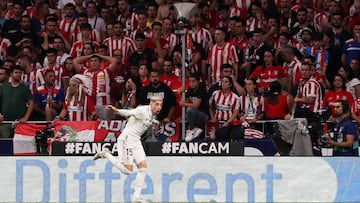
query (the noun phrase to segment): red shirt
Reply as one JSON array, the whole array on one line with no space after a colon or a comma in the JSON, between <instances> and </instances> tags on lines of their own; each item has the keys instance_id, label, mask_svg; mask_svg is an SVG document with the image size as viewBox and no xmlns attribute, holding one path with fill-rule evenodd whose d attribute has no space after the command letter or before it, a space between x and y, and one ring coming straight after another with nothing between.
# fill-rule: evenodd
<instances>
[{"instance_id":1,"label":"red shirt","mask_svg":"<svg viewBox=\"0 0 360 203\"><path fill-rule=\"evenodd\" d=\"M353 104L353 98L351 93L345 90L341 90L338 92L336 92L332 90L332 91L327 92L324 96L323 103L323 107L328 107L331 111L333 116L335 116L335 111L334 106L336 101L337 102L339 100L345 100L347 101L349 105Z\"/></svg>"},{"instance_id":2,"label":"red shirt","mask_svg":"<svg viewBox=\"0 0 360 203\"><path fill-rule=\"evenodd\" d=\"M264 70L262 66L258 66L249 77L251 79L257 79L257 81L259 88L269 88L270 83L279 79L283 77L286 77L286 74L282 66L280 66L276 65L278 66L265 67Z\"/></svg>"},{"instance_id":3,"label":"red shirt","mask_svg":"<svg viewBox=\"0 0 360 203\"><path fill-rule=\"evenodd\" d=\"M269 104L266 99L264 99L265 113L266 118L269 119L283 119L288 112L289 110L288 111L287 97L284 95L280 95L279 94L277 103L273 104Z\"/></svg>"}]
</instances>

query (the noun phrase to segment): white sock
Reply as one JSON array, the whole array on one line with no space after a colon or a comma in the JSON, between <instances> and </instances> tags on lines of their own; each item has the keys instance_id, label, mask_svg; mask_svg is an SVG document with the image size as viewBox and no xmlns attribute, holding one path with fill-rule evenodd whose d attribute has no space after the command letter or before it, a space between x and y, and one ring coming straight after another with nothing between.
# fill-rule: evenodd
<instances>
[{"instance_id":1,"label":"white sock","mask_svg":"<svg viewBox=\"0 0 360 203\"><path fill-rule=\"evenodd\" d=\"M120 170L123 174L128 175L132 173L132 172L127 169L123 164L119 158L115 157L110 153L106 153L105 156L110 162Z\"/></svg>"},{"instance_id":2,"label":"white sock","mask_svg":"<svg viewBox=\"0 0 360 203\"><path fill-rule=\"evenodd\" d=\"M140 197L141 191L145 181L146 174L147 168L140 168L137 173L135 180L134 195L133 197L136 198Z\"/></svg>"}]
</instances>

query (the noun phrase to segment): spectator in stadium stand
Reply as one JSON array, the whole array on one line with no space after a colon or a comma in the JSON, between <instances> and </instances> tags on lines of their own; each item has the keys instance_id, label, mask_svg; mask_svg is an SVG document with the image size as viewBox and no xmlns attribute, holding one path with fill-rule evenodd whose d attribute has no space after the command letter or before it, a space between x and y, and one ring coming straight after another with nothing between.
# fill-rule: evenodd
<instances>
[{"instance_id":1,"label":"spectator in stadium stand","mask_svg":"<svg viewBox=\"0 0 360 203\"><path fill-rule=\"evenodd\" d=\"M209 135L211 139L215 138L222 141L227 141L231 140L230 134L233 129L232 123L236 118L239 112L239 98L237 94L231 90L233 87L233 79L229 76L224 76L221 81L221 89L214 91L212 95L209 100L209 112L210 118L209 122L212 123L209 125L216 125L220 126L216 129L214 137L212 130L209 131Z\"/></svg>"},{"instance_id":2,"label":"spectator in stadium stand","mask_svg":"<svg viewBox=\"0 0 360 203\"><path fill-rule=\"evenodd\" d=\"M84 34L89 36L85 36L86 39L83 39L83 34L81 27L84 24L88 24L88 19L86 13L80 13L77 18L77 27L75 28L75 32L71 34L71 42L72 44L77 41L85 41L90 40L94 42L95 41L99 43L101 43L103 40L100 35L100 34L96 29L92 28L90 24L85 26L86 28L91 27L88 29L90 29L89 33Z\"/></svg>"},{"instance_id":3,"label":"spectator in stadium stand","mask_svg":"<svg viewBox=\"0 0 360 203\"><path fill-rule=\"evenodd\" d=\"M304 55L306 49L311 46L313 33L311 29L307 28L303 28L300 33L301 41L296 43L295 47L296 47L301 54Z\"/></svg>"},{"instance_id":4,"label":"spectator in stadium stand","mask_svg":"<svg viewBox=\"0 0 360 203\"><path fill-rule=\"evenodd\" d=\"M1 65L5 68L9 69L9 71L11 67L15 65L15 61L11 59L6 59L3 61L3 65Z\"/></svg>"},{"instance_id":5,"label":"spectator in stadium stand","mask_svg":"<svg viewBox=\"0 0 360 203\"><path fill-rule=\"evenodd\" d=\"M256 125L256 121L263 119L264 115L264 99L262 95L258 92L257 84L255 79L247 79L245 82L245 86L246 94L241 95L239 99L240 106L240 110L239 115L241 121L245 121L250 124L250 126L258 128L260 126Z\"/></svg>"},{"instance_id":6,"label":"spectator in stadium stand","mask_svg":"<svg viewBox=\"0 0 360 203\"><path fill-rule=\"evenodd\" d=\"M139 104L144 105L149 104L151 96L158 96L164 99L163 107L158 115L157 119L165 123L170 122L177 104L176 102L176 98L174 93L168 86L161 82L160 81L160 73L156 70L151 70L150 75L150 80L151 80L150 84L146 86L141 89L138 96L138 100Z\"/></svg>"},{"instance_id":7,"label":"spectator in stadium stand","mask_svg":"<svg viewBox=\"0 0 360 203\"><path fill-rule=\"evenodd\" d=\"M327 51L329 54L329 58L328 63L329 65L326 71L326 75L325 76L328 81L332 81L334 76L338 70L341 66L341 54L337 56L335 56L336 53L334 48L333 47L330 43L331 31L324 31L323 34L323 49Z\"/></svg>"},{"instance_id":8,"label":"spectator in stadium stand","mask_svg":"<svg viewBox=\"0 0 360 203\"><path fill-rule=\"evenodd\" d=\"M156 21L157 22L152 23L152 29L151 36L146 39L145 43L145 47L149 48L153 50L154 50L157 60L160 66L163 62L164 58L165 57L169 54L170 48L169 42L163 38L161 37L162 25L161 23ZM160 68L158 67L157 67L155 68Z\"/></svg>"},{"instance_id":9,"label":"spectator in stadium stand","mask_svg":"<svg viewBox=\"0 0 360 203\"><path fill-rule=\"evenodd\" d=\"M31 30L31 26L30 17L27 15L22 15L20 19L20 30L17 31L8 36L11 43L19 47L21 47L24 43L28 42L26 43L32 42L30 43L37 47L38 46L41 44L39 35L38 35L34 32Z\"/></svg>"},{"instance_id":10,"label":"spectator in stadium stand","mask_svg":"<svg viewBox=\"0 0 360 203\"><path fill-rule=\"evenodd\" d=\"M281 89L281 83L278 81L272 81L270 84L270 88L269 93L265 95L264 105L265 111L265 118L269 120L276 120L280 119L280 120L284 119L288 120L291 118L290 111L290 106L288 106L287 98L286 96L281 94L282 90Z\"/></svg>"},{"instance_id":11,"label":"spectator in stadium stand","mask_svg":"<svg viewBox=\"0 0 360 203\"><path fill-rule=\"evenodd\" d=\"M74 0L74 2L76 15L78 18L81 13L86 13L86 7L84 5L84 0Z\"/></svg>"},{"instance_id":12,"label":"spectator in stadium stand","mask_svg":"<svg viewBox=\"0 0 360 203\"><path fill-rule=\"evenodd\" d=\"M16 120L19 122L24 123L28 121L32 112L34 107L34 103L33 96L30 91L28 87L21 83L21 77L23 69L17 65L16 66L12 66L10 70L11 82L0 87L0 94L1 110L2 116L0 117L0 121L10 121L14 122ZM12 123L1 123L0 128L0 138L12 138L14 134L14 129Z\"/></svg>"},{"instance_id":13,"label":"spectator in stadium stand","mask_svg":"<svg viewBox=\"0 0 360 203\"><path fill-rule=\"evenodd\" d=\"M130 55L129 59L129 63L137 66L141 64L151 64L151 67L154 68L158 67L158 64L156 60L156 56L154 50L153 50L149 48L145 47L145 43L146 37L143 33L138 33L135 35L135 39L136 51Z\"/></svg>"},{"instance_id":14,"label":"spectator in stadium stand","mask_svg":"<svg viewBox=\"0 0 360 203\"><path fill-rule=\"evenodd\" d=\"M170 15L170 8L173 4L174 2L170 0L171 1L165 0L157 0L156 2L158 3L159 7L157 11L157 19L163 20L164 19L169 17Z\"/></svg>"},{"instance_id":15,"label":"spectator in stadium stand","mask_svg":"<svg viewBox=\"0 0 360 203\"><path fill-rule=\"evenodd\" d=\"M8 18L5 22L2 27L2 34L4 37L9 39L11 35L20 30L21 29L21 25L20 22L24 9L24 8L21 1L16 0L13 3L12 15L7 16Z\"/></svg>"},{"instance_id":16,"label":"spectator in stadium stand","mask_svg":"<svg viewBox=\"0 0 360 203\"><path fill-rule=\"evenodd\" d=\"M65 101L62 109L58 117L55 117L55 120L81 121L91 120L97 118L95 109L95 105L92 100L88 93L88 89L92 87L91 82L92 84L91 78L85 75L77 74L72 77L70 81L66 96L65 97Z\"/></svg>"},{"instance_id":17,"label":"spectator in stadium stand","mask_svg":"<svg viewBox=\"0 0 360 203\"><path fill-rule=\"evenodd\" d=\"M61 32L64 37L64 39L70 43L72 33L75 33L77 27L78 22L77 17L75 11L75 7L74 3L70 2L64 6L64 11L65 15L59 22L59 24L58 31Z\"/></svg>"},{"instance_id":18,"label":"spectator in stadium stand","mask_svg":"<svg viewBox=\"0 0 360 203\"><path fill-rule=\"evenodd\" d=\"M186 59L186 75L189 76L189 74L194 73L200 75L202 80L205 81L207 77L206 76L206 69L207 53L202 46L198 43L192 40L190 49L191 55L186 55L186 57L190 57ZM182 43L179 43L173 50L171 55L172 55L174 65L175 69L176 75L180 76L178 70L182 70ZM189 59L191 57L190 61L188 61Z\"/></svg>"},{"instance_id":19,"label":"spectator in stadium stand","mask_svg":"<svg viewBox=\"0 0 360 203\"><path fill-rule=\"evenodd\" d=\"M229 41L230 43L234 44L235 47L238 55L239 60L239 64L242 64L246 62L245 55L246 51L250 44L249 45L249 40L246 34L246 22L245 20L241 20L238 18L236 18L235 21L235 26L233 34ZM242 70L240 65L239 69L238 78L240 81L244 81L245 75L245 70Z\"/></svg>"},{"instance_id":20,"label":"spectator in stadium stand","mask_svg":"<svg viewBox=\"0 0 360 203\"><path fill-rule=\"evenodd\" d=\"M68 57L65 61L63 65L64 71L66 71L65 77L68 77L68 80L74 75L76 74L76 71L73 64L73 59L70 55L70 57ZM64 89L65 91L67 90L65 89Z\"/></svg>"},{"instance_id":21,"label":"spectator in stadium stand","mask_svg":"<svg viewBox=\"0 0 360 203\"><path fill-rule=\"evenodd\" d=\"M3 34L0 33L0 60L3 61L8 57L8 47L11 46L11 43L9 39L3 37ZM0 29L1 31L1 26Z\"/></svg>"},{"instance_id":22,"label":"spectator in stadium stand","mask_svg":"<svg viewBox=\"0 0 360 203\"><path fill-rule=\"evenodd\" d=\"M170 52L171 52L178 43L179 40L176 34L174 34L173 30L173 23L171 19L169 18L164 18L162 21L163 28L161 34L161 38L162 38L169 42Z\"/></svg>"},{"instance_id":23,"label":"spectator in stadium stand","mask_svg":"<svg viewBox=\"0 0 360 203\"><path fill-rule=\"evenodd\" d=\"M355 23L353 31L353 38L350 39L346 41L344 46L342 55L342 59L341 59L344 65L346 65L350 64L351 59L356 58L358 58L360 55L360 22L356 22L358 23Z\"/></svg>"},{"instance_id":24,"label":"spectator in stadium stand","mask_svg":"<svg viewBox=\"0 0 360 203\"><path fill-rule=\"evenodd\" d=\"M243 87L234 79L236 78L234 75L234 69L232 65L228 64L223 64L221 67L221 71L222 77L228 76L232 78L233 79L232 82L234 84L232 84L235 89L237 94L241 94L241 95L245 93L245 91ZM212 97L211 96L215 90L220 90L222 86L221 81L218 82L211 86L210 87L208 90L208 97Z\"/></svg>"},{"instance_id":25,"label":"spectator in stadium stand","mask_svg":"<svg viewBox=\"0 0 360 203\"><path fill-rule=\"evenodd\" d=\"M55 84L58 85L63 88L63 89L67 87L69 82L67 75L66 77L66 72L61 64L57 64L57 51L55 48L51 48L47 50L46 56L48 60L48 65L36 70L35 78L36 88L37 88L45 83L45 71L49 69L54 70L55 72Z\"/></svg>"},{"instance_id":26,"label":"spectator in stadium stand","mask_svg":"<svg viewBox=\"0 0 360 203\"><path fill-rule=\"evenodd\" d=\"M142 87L146 86L150 84L151 80L149 76L149 69L148 65L144 64L142 64L138 66L138 74L140 78L140 83Z\"/></svg>"},{"instance_id":27,"label":"spectator in stadium stand","mask_svg":"<svg viewBox=\"0 0 360 203\"><path fill-rule=\"evenodd\" d=\"M100 7L99 11L99 15L104 21L106 25L115 21L116 17L117 14L110 10L110 8L103 4L101 4ZM115 10L116 12L116 9Z\"/></svg>"},{"instance_id":28,"label":"spectator in stadium stand","mask_svg":"<svg viewBox=\"0 0 360 203\"><path fill-rule=\"evenodd\" d=\"M350 60L350 62L349 66L351 70L354 73L354 77L358 77L359 79L360 75L360 58L354 58Z\"/></svg>"},{"instance_id":29,"label":"spectator in stadium stand","mask_svg":"<svg viewBox=\"0 0 360 203\"><path fill-rule=\"evenodd\" d=\"M117 61L116 67L114 72L112 72L110 86L111 87L110 91L110 95L112 102L116 96L121 90L125 88L125 84L126 80L129 76L129 72L130 72L127 66L124 66L122 63L122 51L119 49L115 50L114 49L113 55L114 59L115 57Z\"/></svg>"},{"instance_id":30,"label":"spectator in stadium stand","mask_svg":"<svg viewBox=\"0 0 360 203\"><path fill-rule=\"evenodd\" d=\"M182 107L186 107L186 113L187 127L185 141L191 141L196 138L199 137L204 130L205 124L209 118L208 111L209 107L208 106L208 100L207 96L206 91L200 82L200 77L195 74L190 74L189 81L189 87L186 92L185 96L186 100L181 100L178 104ZM181 94L183 91L178 92Z\"/></svg>"},{"instance_id":31,"label":"spectator in stadium stand","mask_svg":"<svg viewBox=\"0 0 360 203\"><path fill-rule=\"evenodd\" d=\"M275 54L273 49L266 49L263 56L264 61L263 65L259 66L253 71L249 77L251 79L256 79L258 83L258 86L260 93L264 93L264 92L268 91L270 83L283 77L287 77L287 75L284 70L283 67L275 64Z\"/></svg>"},{"instance_id":32,"label":"spectator in stadium stand","mask_svg":"<svg viewBox=\"0 0 360 203\"><path fill-rule=\"evenodd\" d=\"M70 56L67 52L67 50L70 50L71 46L69 43L66 43L65 42L62 37L57 36L54 38L53 45L53 49L54 47L57 51L56 65L59 66L64 63L65 59L69 57ZM44 59L43 65L44 67L49 65L48 59L46 56ZM70 45L69 46L68 48L66 44Z\"/></svg>"},{"instance_id":33,"label":"spectator in stadium stand","mask_svg":"<svg viewBox=\"0 0 360 203\"><path fill-rule=\"evenodd\" d=\"M350 92L355 100L359 95L360 97L360 81L358 77L355 77L355 76L351 69L347 68L341 67L338 72L338 74L339 74L345 79L346 83L346 91Z\"/></svg>"},{"instance_id":34,"label":"spectator in stadium stand","mask_svg":"<svg viewBox=\"0 0 360 203\"><path fill-rule=\"evenodd\" d=\"M209 65L208 72L208 80L210 85L212 85L220 81L221 79L221 65L227 63L227 64L231 64L233 67L235 77L237 74L238 76L238 62L239 62L235 46L229 42L225 41L226 39L227 32L224 28L218 27L215 31L215 44L211 47L210 48L208 52L208 57L207 64Z\"/></svg>"},{"instance_id":35,"label":"spectator in stadium stand","mask_svg":"<svg viewBox=\"0 0 360 203\"><path fill-rule=\"evenodd\" d=\"M9 69L2 66L0 68L0 86L1 86L8 83L9 81L10 74L10 70Z\"/></svg>"},{"instance_id":36,"label":"spectator in stadium stand","mask_svg":"<svg viewBox=\"0 0 360 203\"><path fill-rule=\"evenodd\" d=\"M315 71L320 73L322 76L326 76L326 74L329 58L329 52L323 48L323 33L321 32L319 33L315 33L313 37L313 46L306 48L304 56L308 56L310 55L314 57L316 66L315 67Z\"/></svg>"},{"instance_id":37,"label":"spectator in stadium stand","mask_svg":"<svg viewBox=\"0 0 360 203\"><path fill-rule=\"evenodd\" d=\"M285 26L289 28L290 28L293 23L292 22L294 18L293 17L293 13L291 9L291 0L281 0L280 2L279 11L280 15L279 16L279 25L281 26Z\"/></svg>"},{"instance_id":38,"label":"spectator in stadium stand","mask_svg":"<svg viewBox=\"0 0 360 203\"><path fill-rule=\"evenodd\" d=\"M30 17L39 24L41 32L45 27L46 19L49 14L53 14L54 13L48 1L37 1L36 5L31 6L33 7L28 7L26 12L27 12Z\"/></svg>"},{"instance_id":39,"label":"spectator in stadium stand","mask_svg":"<svg viewBox=\"0 0 360 203\"><path fill-rule=\"evenodd\" d=\"M34 102L35 104L33 113L32 118L36 117L35 119L41 120L52 121L54 117L58 115L62 109L64 100L64 93L63 89L59 86L55 84L55 71L51 69L47 69L44 74L45 84L44 84L37 88L34 94Z\"/></svg>"},{"instance_id":40,"label":"spectator in stadium stand","mask_svg":"<svg viewBox=\"0 0 360 203\"><path fill-rule=\"evenodd\" d=\"M108 56L93 54L94 55L82 56L78 57L73 60L74 67L77 73L88 75L92 80L92 91L91 96L92 102L96 105L105 105L110 104L110 88L111 72L114 72L116 68L117 62L116 58ZM90 58L91 69L88 69L83 66L82 63ZM101 61L105 60L110 64L102 70L100 69Z\"/></svg>"},{"instance_id":41,"label":"spectator in stadium stand","mask_svg":"<svg viewBox=\"0 0 360 203\"><path fill-rule=\"evenodd\" d=\"M55 15L48 15L45 22L45 27L43 31L40 34L41 39L42 37L42 41L41 48L44 50L55 47L54 46L54 38L57 37L62 36L61 32L58 32L58 21Z\"/></svg>"},{"instance_id":42,"label":"spectator in stadium stand","mask_svg":"<svg viewBox=\"0 0 360 203\"><path fill-rule=\"evenodd\" d=\"M344 24L343 15L340 13L336 13L332 15L331 20L331 27L329 30L331 35L330 39L330 43L334 50L334 55L331 55L331 57L336 57L332 60L334 61L336 65L335 67L339 68L342 64L341 59L342 51L346 41L353 37L352 36L351 34L348 30L344 29L344 27L343 22Z\"/></svg>"},{"instance_id":43,"label":"spectator in stadium stand","mask_svg":"<svg viewBox=\"0 0 360 203\"><path fill-rule=\"evenodd\" d=\"M138 17L136 13L131 10L130 9L129 0L118 0L118 7L117 9L118 13L117 20L122 22L125 26L127 31L127 36L130 36L130 33L134 31L137 27L138 21Z\"/></svg>"},{"instance_id":44,"label":"spectator in stadium stand","mask_svg":"<svg viewBox=\"0 0 360 203\"><path fill-rule=\"evenodd\" d=\"M126 109L132 109L136 107L137 106L137 102L136 97L138 90L139 92L141 88L140 84L140 80L139 77L135 76L132 76L127 79L125 86L122 91L119 91L119 95L116 96L116 101L118 104L119 108Z\"/></svg>"},{"instance_id":45,"label":"spectator in stadium stand","mask_svg":"<svg viewBox=\"0 0 360 203\"><path fill-rule=\"evenodd\" d=\"M134 40L137 33L142 33L147 37L145 38L151 37L151 31L150 27L148 27L146 23L147 21L148 15L147 13L142 11L138 11L137 14L137 19L138 25L136 29L130 34L130 38Z\"/></svg>"},{"instance_id":46,"label":"spectator in stadium stand","mask_svg":"<svg viewBox=\"0 0 360 203\"><path fill-rule=\"evenodd\" d=\"M310 124L312 127L309 131L313 143L317 143L318 137L322 130L319 118L316 113L320 111L323 106L322 101L323 103L323 93L321 85L314 77L314 73L315 65L307 62L302 64L301 68L301 72L302 78L298 84L297 91L294 101L296 105L294 116L296 118L306 118L309 126Z\"/></svg>"},{"instance_id":47,"label":"spectator in stadium stand","mask_svg":"<svg viewBox=\"0 0 360 203\"><path fill-rule=\"evenodd\" d=\"M263 64L264 62L263 57L265 50L269 49L267 45L264 44L263 39L264 32L263 30L259 28L260 29L256 29L250 34L252 35L249 40L251 43L249 47L245 56L245 63L242 64L240 69L244 70L246 73L246 77L248 77L255 69L257 67Z\"/></svg>"},{"instance_id":48,"label":"spectator in stadium stand","mask_svg":"<svg viewBox=\"0 0 360 203\"><path fill-rule=\"evenodd\" d=\"M157 19L157 14L158 4L156 2L150 1L147 4L146 13L147 11L148 16L146 24L147 27L152 27L152 24L155 22L161 22L161 20L159 19Z\"/></svg>"},{"instance_id":49,"label":"spectator in stadium stand","mask_svg":"<svg viewBox=\"0 0 360 203\"><path fill-rule=\"evenodd\" d=\"M107 38L111 38L113 35L113 25L114 27L113 23L110 23L106 25L106 29L105 36L104 35L105 39Z\"/></svg>"},{"instance_id":50,"label":"spectator in stadium stand","mask_svg":"<svg viewBox=\"0 0 360 203\"><path fill-rule=\"evenodd\" d=\"M25 55L29 57L30 59L31 67L32 65L33 69L37 69L42 68L42 66L37 60L38 56L33 52L34 48L30 46L24 46L26 47L22 47L20 51L19 55Z\"/></svg>"},{"instance_id":51,"label":"spectator in stadium stand","mask_svg":"<svg viewBox=\"0 0 360 203\"><path fill-rule=\"evenodd\" d=\"M323 101L323 107L328 109L332 111L331 112L334 119L335 115L335 110L334 106L335 104L339 99L347 101L348 105L352 104L354 99L351 93L347 91L346 90L346 82L344 78L340 74L336 74L333 81L331 90L327 92L324 96Z\"/></svg>"},{"instance_id":52,"label":"spectator in stadium stand","mask_svg":"<svg viewBox=\"0 0 360 203\"><path fill-rule=\"evenodd\" d=\"M203 27L201 27L199 23L200 19L199 14L196 13L190 17L188 22L190 27L193 32L191 34L193 40L198 43L206 50L208 50L213 44L212 40L212 36L209 30Z\"/></svg>"},{"instance_id":53,"label":"spectator in stadium stand","mask_svg":"<svg viewBox=\"0 0 360 203\"><path fill-rule=\"evenodd\" d=\"M309 23L306 19L307 15L307 11L305 7L300 7L297 12L296 15L296 21L294 25L289 29L291 29L290 33L294 38L297 42L301 42L303 29L309 29L313 34L314 32L315 28L311 25Z\"/></svg>"},{"instance_id":54,"label":"spectator in stadium stand","mask_svg":"<svg viewBox=\"0 0 360 203\"><path fill-rule=\"evenodd\" d=\"M230 26L229 26L231 21L230 20L230 7L227 5L219 5L218 7L216 19L216 27L221 27L225 29L226 31L230 31Z\"/></svg>"},{"instance_id":55,"label":"spectator in stadium stand","mask_svg":"<svg viewBox=\"0 0 360 203\"><path fill-rule=\"evenodd\" d=\"M333 147L333 156L359 156L358 147L358 139L356 126L353 122L350 116L350 105L344 100L339 100L334 105L335 109L335 113L337 118L337 121L334 130L334 138L326 142L326 147Z\"/></svg>"},{"instance_id":56,"label":"spectator in stadium stand","mask_svg":"<svg viewBox=\"0 0 360 203\"><path fill-rule=\"evenodd\" d=\"M293 47L287 45L286 47L281 48L280 54L284 62L283 67L285 72L290 80L291 83L294 84L298 82L298 81L294 80L296 79L296 75L301 69L301 65L302 65L299 59L296 57L295 52L296 51Z\"/></svg>"},{"instance_id":57,"label":"spectator in stadium stand","mask_svg":"<svg viewBox=\"0 0 360 203\"><path fill-rule=\"evenodd\" d=\"M100 33L101 39L104 39L104 37L106 30L106 26L105 22L102 18L98 16L97 11L97 6L95 2L93 1L88 1L86 5L87 16L88 18L88 23L95 29Z\"/></svg>"},{"instance_id":58,"label":"spectator in stadium stand","mask_svg":"<svg viewBox=\"0 0 360 203\"><path fill-rule=\"evenodd\" d=\"M131 38L125 36L124 28L125 30L124 24L117 20L114 24L114 29L113 27L114 32L112 36L108 38L106 38L103 42L108 48L111 57L114 50L118 49L122 50L123 62L121 62L125 65L128 65L129 61L128 60L130 55L136 51L136 46L134 42Z\"/></svg>"},{"instance_id":59,"label":"spectator in stadium stand","mask_svg":"<svg viewBox=\"0 0 360 203\"><path fill-rule=\"evenodd\" d=\"M32 94L34 93L37 87L41 85L38 81L38 84L36 80L37 69L34 69L31 65L30 58L26 55L21 55L17 57L17 61L16 64L20 66L22 69L23 70L21 78L22 83L27 86L30 90Z\"/></svg>"},{"instance_id":60,"label":"spectator in stadium stand","mask_svg":"<svg viewBox=\"0 0 360 203\"><path fill-rule=\"evenodd\" d=\"M182 86L181 73L182 69L175 69L172 58L167 56L164 60L163 66L162 68L163 72L160 76L160 81L167 85L174 93L176 97L176 103L180 102L181 98L181 95L178 90L183 87ZM175 119L181 117L181 107L178 105L175 110L173 114L173 118ZM184 88L187 89L189 86L188 73L186 73L185 84Z\"/></svg>"},{"instance_id":61,"label":"spectator in stadium stand","mask_svg":"<svg viewBox=\"0 0 360 203\"><path fill-rule=\"evenodd\" d=\"M351 108L351 115L352 119L353 119L357 122L357 126L360 127L360 93L359 95L354 101Z\"/></svg>"},{"instance_id":62,"label":"spectator in stadium stand","mask_svg":"<svg viewBox=\"0 0 360 203\"><path fill-rule=\"evenodd\" d=\"M100 44L96 41L92 40L91 35L90 37L91 31L91 25L87 23L84 23L80 25L80 27L81 37L79 41L75 41L72 45L72 47L70 51L70 55L75 58L79 56L83 55L84 47L85 49L85 44L88 44L94 48L94 52L92 53L95 53L98 48Z\"/></svg>"},{"instance_id":63,"label":"spectator in stadium stand","mask_svg":"<svg viewBox=\"0 0 360 203\"><path fill-rule=\"evenodd\" d=\"M100 10L103 7L107 7L109 10L109 14L115 17L116 17L117 14L118 4L117 0L108 0L104 1L96 1L98 6L100 6Z\"/></svg>"},{"instance_id":64,"label":"spectator in stadium stand","mask_svg":"<svg viewBox=\"0 0 360 203\"><path fill-rule=\"evenodd\" d=\"M199 17L199 23L200 27L203 27L211 32L213 36L216 28L215 12L215 8L217 1L212 1L210 5L209 5L205 2L203 2L199 3L197 9L198 9Z\"/></svg>"}]
</instances>

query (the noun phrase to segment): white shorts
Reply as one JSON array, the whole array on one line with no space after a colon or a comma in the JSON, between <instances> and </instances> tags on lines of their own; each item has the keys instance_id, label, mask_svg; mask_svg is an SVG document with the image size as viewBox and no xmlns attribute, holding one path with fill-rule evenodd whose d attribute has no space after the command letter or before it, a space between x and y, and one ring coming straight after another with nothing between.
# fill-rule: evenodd
<instances>
[{"instance_id":1,"label":"white shorts","mask_svg":"<svg viewBox=\"0 0 360 203\"><path fill-rule=\"evenodd\" d=\"M134 164L132 163L138 164L143 161L145 161L146 154L145 154L141 141L136 142L132 142L130 143L125 140L121 139L118 139L117 141L118 155L122 163L123 162L125 164Z\"/></svg>"}]
</instances>

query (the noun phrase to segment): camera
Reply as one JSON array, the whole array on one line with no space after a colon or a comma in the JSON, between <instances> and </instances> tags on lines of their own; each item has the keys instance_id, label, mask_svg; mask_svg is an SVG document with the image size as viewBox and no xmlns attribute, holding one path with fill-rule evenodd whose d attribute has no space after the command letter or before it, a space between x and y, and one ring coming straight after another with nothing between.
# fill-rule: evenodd
<instances>
[{"instance_id":1,"label":"camera","mask_svg":"<svg viewBox=\"0 0 360 203\"><path fill-rule=\"evenodd\" d=\"M36 147L37 155L49 155L49 153L47 149L48 147L48 138L50 138L54 137L54 133L55 127L51 125L49 124L51 123L47 123L45 128L41 130L37 130L35 135Z\"/></svg>"},{"instance_id":2,"label":"camera","mask_svg":"<svg viewBox=\"0 0 360 203\"><path fill-rule=\"evenodd\" d=\"M318 142L320 146L325 146L328 141L332 140L331 135L328 133L323 134L325 135L320 136Z\"/></svg>"}]
</instances>

